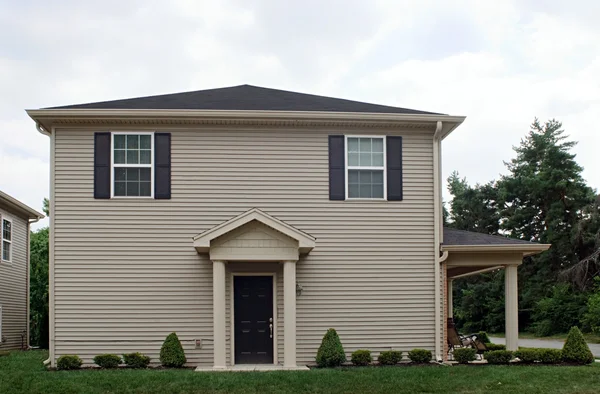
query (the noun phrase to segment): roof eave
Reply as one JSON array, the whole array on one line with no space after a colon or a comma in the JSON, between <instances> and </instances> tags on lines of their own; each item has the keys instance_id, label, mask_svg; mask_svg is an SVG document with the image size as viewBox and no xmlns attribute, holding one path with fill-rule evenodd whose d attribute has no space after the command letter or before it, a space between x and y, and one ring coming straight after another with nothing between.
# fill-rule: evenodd
<instances>
[{"instance_id":1,"label":"roof eave","mask_svg":"<svg viewBox=\"0 0 600 394\"><path fill-rule=\"evenodd\" d=\"M0 202L17 212L24 214L29 219L35 219L40 220L46 217L41 213L37 211L16 199L5 193L0 190Z\"/></svg>"},{"instance_id":2,"label":"roof eave","mask_svg":"<svg viewBox=\"0 0 600 394\"><path fill-rule=\"evenodd\" d=\"M551 245L549 244L486 244L484 245L442 245L441 250L451 252L476 253L508 253L512 252L517 253L522 253L523 257L538 254L549 249Z\"/></svg>"}]
</instances>

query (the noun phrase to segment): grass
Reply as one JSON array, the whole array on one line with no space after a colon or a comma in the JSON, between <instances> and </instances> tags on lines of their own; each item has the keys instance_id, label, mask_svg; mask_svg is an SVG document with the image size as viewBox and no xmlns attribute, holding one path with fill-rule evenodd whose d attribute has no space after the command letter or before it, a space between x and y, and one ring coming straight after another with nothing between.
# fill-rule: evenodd
<instances>
[{"instance_id":1,"label":"grass","mask_svg":"<svg viewBox=\"0 0 600 394\"><path fill-rule=\"evenodd\" d=\"M519 332L519 338L528 339L551 340L565 340L567 336L567 333L559 334L543 337L537 336L533 333L527 332ZM585 341L589 343L600 344L600 336L592 334L586 333L588 334L584 334ZM505 333L496 333L492 334L488 333L488 336L493 337L505 338Z\"/></svg>"},{"instance_id":2,"label":"grass","mask_svg":"<svg viewBox=\"0 0 600 394\"><path fill-rule=\"evenodd\" d=\"M464 366L442 367L376 367L314 370L301 372L236 372L198 373L191 370L93 370L71 371L46 371L41 362L48 356L45 351L12 352L9 356L0 358L0 393L45 393L232 393L440 393L487 393L491 392L514 393L597 393L600 386L600 365L577 367L537 366Z\"/></svg>"}]
</instances>

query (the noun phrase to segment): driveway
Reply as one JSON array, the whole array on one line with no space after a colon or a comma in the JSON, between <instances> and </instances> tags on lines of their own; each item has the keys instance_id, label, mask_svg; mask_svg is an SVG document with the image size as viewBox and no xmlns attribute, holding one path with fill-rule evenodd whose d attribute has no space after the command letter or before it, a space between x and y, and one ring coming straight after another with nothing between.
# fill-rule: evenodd
<instances>
[{"instance_id":1,"label":"driveway","mask_svg":"<svg viewBox=\"0 0 600 394\"><path fill-rule=\"evenodd\" d=\"M523 347L546 348L553 348L562 349L564 341L551 339L546 340L544 339L519 339L518 345ZM589 344L588 345L593 354L596 358L600 358L600 344ZM505 338L490 337L491 343L501 344L505 344Z\"/></svg>"}]
</instances>

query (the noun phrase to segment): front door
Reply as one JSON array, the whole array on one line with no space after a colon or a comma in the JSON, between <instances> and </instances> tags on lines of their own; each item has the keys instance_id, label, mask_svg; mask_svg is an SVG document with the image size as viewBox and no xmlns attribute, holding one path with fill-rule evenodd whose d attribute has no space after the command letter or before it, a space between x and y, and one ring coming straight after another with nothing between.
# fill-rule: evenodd
<instances>
[{"instance_id":1,"label":"front door","mask_svg":"<svg viewBox=\"0 0 600 394\"><path fill-rule=\"evenodd\" d=\"M273 317L273 276L234 276L234 316L235 364L273 364L273 332L274 326Z\"/></svg>"}]
</instances>

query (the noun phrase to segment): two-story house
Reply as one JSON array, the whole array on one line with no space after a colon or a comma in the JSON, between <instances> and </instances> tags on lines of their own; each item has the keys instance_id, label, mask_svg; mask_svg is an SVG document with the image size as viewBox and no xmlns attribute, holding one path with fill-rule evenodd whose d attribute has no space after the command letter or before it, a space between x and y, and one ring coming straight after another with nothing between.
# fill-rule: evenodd
<instances>
[{"instance_id":1,"label":"two-story house","mask_svg":"<svg viewBox=\"0 0 600 394\"><path fill-rule=\"evenodd\" d=\"M40 132L50 137L51 168L50 201L50 363L63 354L79 354L87 364L98 353L144 352L157 361L160 347L166 335L175 330L181 339L189 364L208 369L226 369L242 364L264 364L291 369L312 363L323 335L330 326L337 329L347 353L362 347L372 350L430 348L440 361L445 357L445 316L452 316L447 294L452 278L498 268L507 269L507 338L509 349L517 346L517 268L524 255L544 251L548 246L476 234L443 230L440 175L441 141L465 120L461 117L244 85L226 88L50 108L28 111Z\"/></svg>"},{"instance_id":2,"label":"two-story house","mask_svg":"<svg viewBox=\"0 0 600 394\"><path fill-rule=\"evenodd\" d=\"M29 343L29 254L30 224L38 221L45 216L0 190L0 327L0 350L27 348Z\"/></svg>"}]
</instances>

